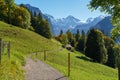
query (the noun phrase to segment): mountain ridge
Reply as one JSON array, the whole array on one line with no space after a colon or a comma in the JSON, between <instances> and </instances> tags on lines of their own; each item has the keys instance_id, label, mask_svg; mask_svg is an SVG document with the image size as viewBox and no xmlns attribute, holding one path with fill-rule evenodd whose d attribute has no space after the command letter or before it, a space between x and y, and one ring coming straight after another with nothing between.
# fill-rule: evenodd
<instances>
[{"instance_id":1,"label":"mountain ridge","mask_svg":"<svg viewBox=\"0 0 120 80\"><path fill-rule=\"evenodd\" d=\"M32 12L33 16L35 11L37 15L40 13L42 13L40 9L36 7L32 6L29 4L24 4L24 6L25 6Z\"/></svg>"},{"instance_id":2,"label":"mountain ridge","mask_svg":"<svg viewBox=\"0 0 120 80\"><path fill-rule=\"evenodd\" d=\"M103 31L105 35L111 36L110 31L111 31L113 27L111 21L110 22L111 16L108 16L106 17L94 26L94 28L96 28L102 31L102 33Z\"/></svg>"},{"instance_id":3,"label":"mountain ridge","mask_svg":"<svg viewBox=\"0 0 120 80\"><path fill-rule=\"evenodd\" d=\"M43 14L40 9L32 6L28 4L25 4L25 5L32 13L36 12L37 14L42 13L43 18L47 20L49 21L47 22L49 22L51 27L52 33L54 36L59 35L59 34L62 29L64 33L68 30L69 30L73 33L76 33L77 29L81 30L79 31L83 30L87 33L89 29L93 27L94 25L95 27L97 23L98 23L106 17L106 16L101 15L97 17L93 18L88 18L87 20L83 21L74 17L75 16L69 15L67 17L63 18L55 19L52 15L48 14Z\"/></svg>"}]
</instances>

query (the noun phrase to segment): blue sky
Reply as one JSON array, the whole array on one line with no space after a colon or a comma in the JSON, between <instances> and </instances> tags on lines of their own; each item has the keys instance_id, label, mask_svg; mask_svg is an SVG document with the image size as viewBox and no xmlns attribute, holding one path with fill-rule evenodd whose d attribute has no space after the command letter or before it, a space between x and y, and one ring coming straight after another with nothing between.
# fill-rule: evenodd
<instances>
[{"instance_id":1,"label":"blue sky","mask_svg":"<svg viewBox=\"0 0 120 80\"><path fill-rule=\"evenodd\" d=\"M51 15L55 17L56 18L64 18L68 16L69 15L71 15L81 20L85 20L90 17L96 17L100 15L105 15L105 14L100 12L99 10L91 12L88 8L87 5L88 4L90 0L16 0L14 1L18 4L24 3L25 4L29 4L33 6L37 7L43 12L41 13L46 13Z\"/></svg>"}]
</instances>

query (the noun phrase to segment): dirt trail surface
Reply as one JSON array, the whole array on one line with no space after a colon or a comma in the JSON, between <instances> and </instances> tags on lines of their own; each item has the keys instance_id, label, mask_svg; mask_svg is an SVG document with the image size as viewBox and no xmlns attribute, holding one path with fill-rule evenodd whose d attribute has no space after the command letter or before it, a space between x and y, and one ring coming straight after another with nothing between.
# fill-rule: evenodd
<instances>
[{"instance_id":1,"label":"dirt trail surface","mask_svg":"<svg viewBox=\"0 0 120 80\"><path fill-rule=\"evenodd\" d=\"M26 66L24 68L26 72L25 76L25 80L68 80L66 78L55 69L48 65L37 59L35 60L33 60L29 58L27 58L26 61Z\"/></svg>"}]
</instances>

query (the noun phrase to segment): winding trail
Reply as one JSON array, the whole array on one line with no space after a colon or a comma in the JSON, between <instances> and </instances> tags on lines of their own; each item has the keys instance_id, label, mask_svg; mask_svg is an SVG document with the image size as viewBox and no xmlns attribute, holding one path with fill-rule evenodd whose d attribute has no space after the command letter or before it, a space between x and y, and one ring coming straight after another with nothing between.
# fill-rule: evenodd
<instances>
[{"instance_id":1,"label":"winding trail","mask_svg":"<svg viewBox=\"0 0 120 80\"><path fill-rule=\"evenodd\" d=\"M32 60L32 59L28 57L27 59L26 57L26 64L24 68L26 72L25 76L25 80L67 80L67 78L66 78L55 69L48 65L37 59L36 60Z\"/></svg>"}]
</instances>

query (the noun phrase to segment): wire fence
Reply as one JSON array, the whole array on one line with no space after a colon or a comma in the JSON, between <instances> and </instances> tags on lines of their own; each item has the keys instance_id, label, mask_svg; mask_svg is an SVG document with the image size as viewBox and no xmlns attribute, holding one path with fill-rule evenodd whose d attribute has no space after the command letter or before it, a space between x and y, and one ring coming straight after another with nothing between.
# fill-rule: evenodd
<instances>
[{"instance_id":1,"label":"wire fence","mask_svg":"<svg viewBox=\"0 0 120 80\"><path fill-rule=\"evenodd\" d=\"M57 67L61 66L65 67L62 69L64 69L65 77L70 77L71 71L71 67L74 67L74 65L71 65L71 63L76 65L79 63L77 63L72 60L71 61L71 57L70 53L65 53L67 54L63 56L65 57L59 57L57 56L63 55L62 52L63 48L60 48L56 50L46 50L38 52L35 52L34 55L35 58L39 58L41 60L49 63L53 66L59 70L59 68ZM118 67L118 80L120 80L120 64Z\"/></svg>"},{"instance_id":2,"label":"wire fence","mask_svg":"<svg viewBox=\"0 0 120 80\"><path fill-rule=\"evenodd\" d=\"M70 64L71 66L70 61L70 53L65 53L67 54L63 56L63 55L61 51L64 49L62 48L60 48L56 50L46 50L38 52L34 52L32 56L33 60L34 58L38 58L43 61L47 63L48 62L49 63L56 68L59 69L58 67L61 66L63 66L64 72L65 77L70 77ZM61 55L64 57L59 57L57 56L62 56Z\"/></svg>"}]
</instances>

